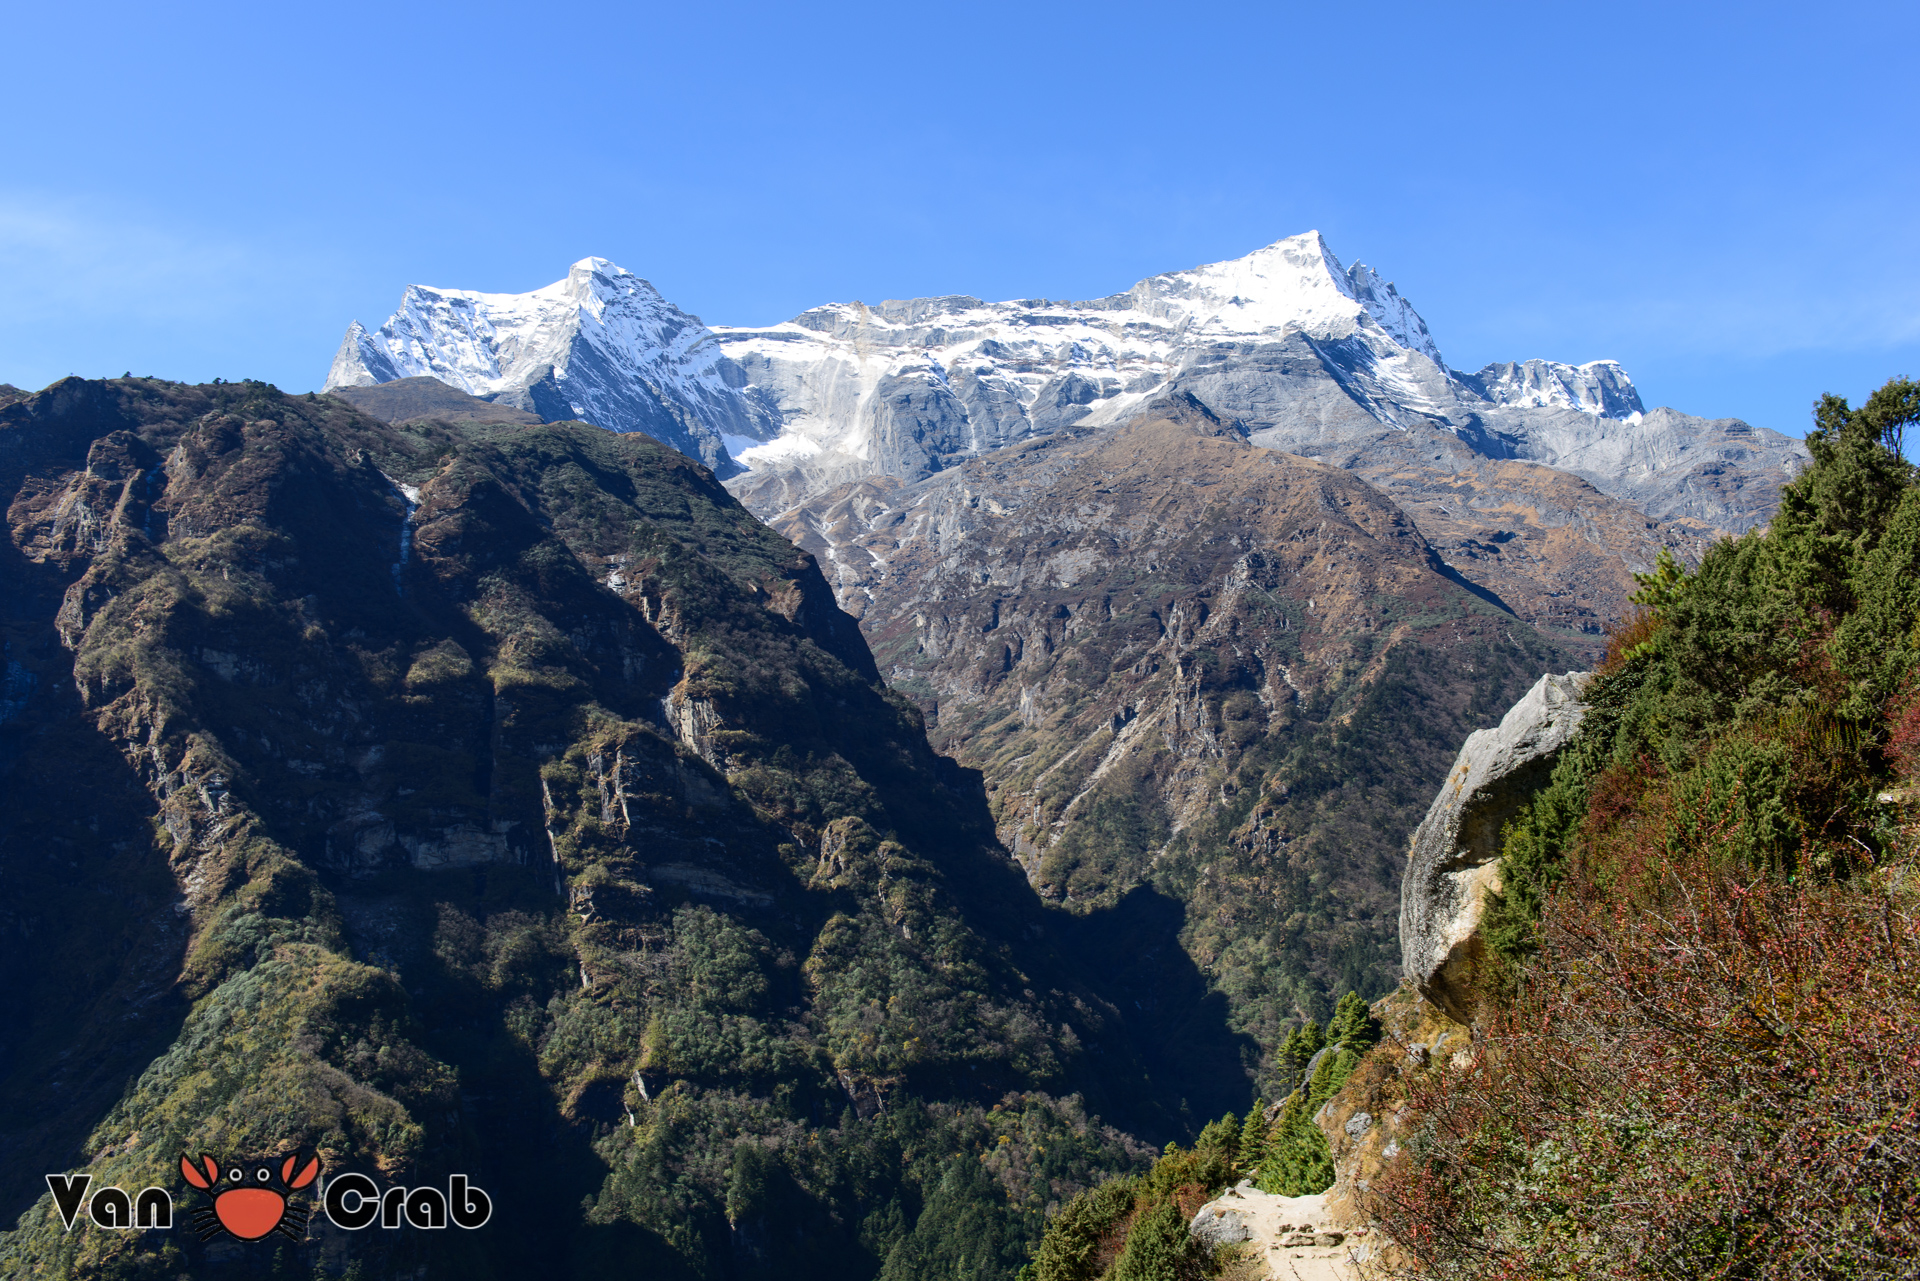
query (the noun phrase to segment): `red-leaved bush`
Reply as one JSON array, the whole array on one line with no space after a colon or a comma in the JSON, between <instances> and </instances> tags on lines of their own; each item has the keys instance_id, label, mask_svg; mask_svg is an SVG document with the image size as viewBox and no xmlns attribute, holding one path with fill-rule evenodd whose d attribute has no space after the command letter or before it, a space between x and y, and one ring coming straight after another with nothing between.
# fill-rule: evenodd
<instances>
[{"instance_id":1,"label":"red-leaved bush","mask_svg":"<svg viewBox=\"0 0 1920 1281\"><path fill-rule=\"evenodd\" d=\"M1716 843L1640 840L1614 845L1602 867L1573 865L1543 922L1543 948L1514 1004L1485 1031L1471 1069L1422 1074L1404 1118L1414 1129L1405 1154L1373 1187L1374 1213L1427 1275L1451 1277L1920 1277L1920 888L1910 853L1840 883L1790 882L1713 854Z\"/></svg>"}]
</instances>

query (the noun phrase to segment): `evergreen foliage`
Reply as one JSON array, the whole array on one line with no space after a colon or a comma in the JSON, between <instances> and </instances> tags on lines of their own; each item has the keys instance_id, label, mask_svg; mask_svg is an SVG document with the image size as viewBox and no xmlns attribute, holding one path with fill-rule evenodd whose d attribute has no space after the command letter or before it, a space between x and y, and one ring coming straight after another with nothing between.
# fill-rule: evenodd
<instances>
[{"instance_id":1,"label":"evergreen foliage","mask_svg":"<svg viewBox=\"0 0 1920 1281\"><path fill-rule=\"evenodd\" d=\"M1920 492L1913 467L1899 454L1906 426L1920 416L1920 385L1900 378L1880 388L1860 410L1829 394L1819 402L1807 441L1813 464L1783 491L1781 511L1769 530L1715 545L1691 575L1667 557L1640 579L1642 614L1616 633L1609 660L1588 696L1588 720L1544 787L1507 828L1502 851L1502 892L1488 904L1488 939L1497 954L1516 964L1538 948L1537 923L1575 842L1615 818L1646 779L1660 779L1683 818L1675 840L1701 840L1709 830L1722 857L1784 872L1842 875L1883 853L1885 837L1866 797L1883 774L1887 718L1920 659Z\"/></svg>"},{"instance_id":2,"label":"evergreen foliage","mask_svg":"<svg viewBox=\"0 0 1920 1281\"><path fill-rule=\"evenodd\" d=\"M1310 1061L1326 1044L1325 1034L1317 1022L1309 1018L1288 1034L1282 1045L1279 1058L1286 1072L1286 1083L1289 1088L1297 1087Z\"/></svg>"},{"instance_id":3,"label":"evergreen foliage","mask_svg":"<svg viewBox=\"0 0 1920 1281\"><path fill-rule=\"evenodd\" d=\"M1071 1200L1049 1224L1032 1263L1021 1270L1021 1281L1096 1281L1110 1260L1102 1257L1101 1247L1134 1207L1135 1182L1124 1178L1103 1184Z\"/></svg>"},{"instance_id":4,"label":"evergreen foliage","mask_svg":"<svg viewBox=\"0 0 1920 1281\"><path fill-rule=\"evenodd\" d=\"M1030 1263L1020 1271L1019 1281L1119 1281L1121 1277L1152 1278L1156 1281L1196 1281L1217 1272L1222 1261L1190 1237L1188 1223L1201 1205L1245 1171L1236 1157L1243 1135L1256 1129L1251 1114L1244 1130L1239 1119L1230 1114L1206 1126L1191 1149L1171 1143L1144 1176L1111 1181L1078 1196L1049 1222Z\"/></svg>"},{"instance_id":5,"label":"evergreen foliage","mask_svg":"<svg viewBox=\"0 0 1920 1281\"><path fill-rule=\"evenodd\" d=\"M1207 1275L1207 1261L1205 1249L1189 1235L1186 1221L1177 1202L1169 1200L1154 1206L1139 1216L1128 1235L1126 1246L1111 1270L1111 1281L1188 1281Z\"/></svg>"},{"instance_id":6,"label":"evergreen foliage","mask_svg":"<svg viewBox=\"0 0 1920 1281\"><path fill-rule=\"evenodd\" d=\"M1324 1191L1334 1181L1330 1151L1312 1118L1341 1087L1382 1033L1365 1002L1351 991L1341 997L1326 1028L1306 1019L1288 1036L1282 1054L1299 1082L1268 1121L1269 1106L1260 1099L1243 1119L1230 1113L1205 1126L1190 1150L1172 1143L1144 1176L1107 1183L1073 1201L1053 1219L1021 1281L1119 1281L1120 1277L1193 1278L1217 1272L1222 1262L1189 1241L1187 1222L1206 1200L1237 1178L1252 1177L1263 1191L1294 1197ZM1130 1224L1120 1222L1127 1210L1133 1212Z\"/></svg>"},{"instance_id":7,"label":"evergreen foliage","mask_svg":"<svg viewBox=\"0 0 1920 1281\"><path fill-rule=\"evenodd\" d=\"M1920 418L1920 385L1899 378L1857 409L1830 395L1816 405L1810 467L1787 488L1772 528L1714 546L1692 574L1665 559L1641 580L1641 614L1621 626L1592 685L1580 733L1503 836L1500 893L1487 912L1488 939L1507 967L1474 1064L1416 1077L1405 1118L1416 1141L1373 1187L1373 1211L1429 1276L1907 1278L1920 1266L1920 1131L1912 1124L1920 1064L1910 1051L1920 1018L1920 830L1920 476L1901 454L1906 427Z\"/></svg>"},{"instance_id":8,"label":"evergreen foliage","mask_svg":"<svg viewBox=\"0 0 1920 1281\"><path fill-rule=\"evenodd\" d=\"M1340 998L1326 1031L1326 1041L1358 1056L1363 1054L1380 1040L1382 1030L1377 1020L1373 1018L1368 1003L1361 998L1357 992L1349 991Z\"/></svg>"},{"instance_id":9,"label":"evergreen foliage","mask_svg":"<svg viewBox=\"0 0 1920 1281\"><path fill-rule=\"evenodd\" d=\"M1258 1159L1248 1164L1262 1190L1292 1197L1320 1192L1333 1183L1331 1153L1325 1138L1312 1119L1347 1080L1363 1055L1381 1039L1381 1027L1357 993L1349 991L1341 997L1324 1032L1310 1020L1290 1035L1281 1055L1287 1063L1300 1063L1295 1072L1299 1085L1282 1103L1272 1123L1266 1127L1258 1149Z\"/></svg>"},{"instance_id":10,"label":"evergreen foliage","mask_svg":"<svg viewBox=\"0 0 1920 1281\"><path fill-rule=\"evenodd\" d=\"M1235 1159L1236 1168L1246 1171L1257 1171L1265 1157L1267 1137L1267 1123L1265 1119L1268 1109L1267 1100L1263 1097L1257 1099L1244 1120Z\"/></svg>"}]
</instances>

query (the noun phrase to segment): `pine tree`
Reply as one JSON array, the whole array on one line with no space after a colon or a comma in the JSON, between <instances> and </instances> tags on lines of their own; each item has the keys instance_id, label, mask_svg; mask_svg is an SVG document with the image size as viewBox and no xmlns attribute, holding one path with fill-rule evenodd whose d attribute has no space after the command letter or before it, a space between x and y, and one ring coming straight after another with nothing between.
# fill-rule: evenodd
<instances>
[{"instance_id":1,"label":"pine tree","mask_svg":"<svg viewBox=\"0 0 1920 1281\"><path fill-rule=\"evenodd\" d=\"M1251 1174L1256 1173L1265 1157L1267 1142L1267 1125L1265 1119L1268 1104L1264 1098L1257 1098L1242 1127L1235 1165L1240 1171Z\"/></svg>"},{"instance_id":2,"label":"pine tree","mask_svg":"<svg viewBox=\"0 0 1920 1281\"><path fill-rule=\"evenodd\" d=\"M1223 1153L1231 1160L1237 1156L1241 1134L1241 1124L1235 1115L1230 1112L1219 1119L1206 1125L1194 1143L1195 1150L1216 1150Z\"/></svg>"},{"instance_id":3,"label":"pine tree","mask_svg":"<svg viewBox=\"0 0 1920 1281\"><path fill-rule=\"evenodd\" d=\"M1286 1196L1299 1196L1320 1192L1332 1183L1333 1176L1330 1153L1324 1138L1312 1123L1308 1092L1302 1088L1289 1097L1276 1120L1258 1181L1261 1190Z\"/></svg>"},{"instance_id":4,"label":"pine tree","mask_svg":"<svg viewBox=\"0 0 1920 1281\"><path fill-rule=\"evenodd\" d=\"M1381 1034L1380 1026L1372 1017L1368 1005L1352 990L1341 997L1334 1014L1329 1022L1326 1034L1327 1043L1342 1046L1358 1055L1363 1054L1380 1040Z\"/></svg>"},{"instance_id":5,"label":"pine tree","mask_svg":"<svg viewBox=\"0 0 1920 1281\"><path fill-rule=\"evenodd\" d=\"M1272 1127L1256 1183L1264 1191L1292 1197L1323 1191L1332 1184L1334 1175L1327 1141L1312 1119L1358 1065L1359 1053L1345 1045L1322 1057L1310 1080L1305 1081L1285 1102ZM1351 994L1341 1003L1350 1025L1358 1021L1351 1011L1356 1006L1363 1015L1367 1007ZM1368 1034L1364 1025L1352 1035L1363 1038Z\"/></svg>"},{"instance_id":6,"label":"pine tree","mask_svg":"<svg viewBox=\"0 0 1920 1281\"><path fill-rule=\"evenodd\" d=\"M1133 1207L1134 1183L1131 1179L1110 1182L1073 1199L1050 1224L1032 1263L1022 1270L1023 1281L1093 1281L1098 1272L1100 1239Z\"/></svg>"},{"instance_id":7,"label":"pine tree","mask_svg":"<svg viewBox=\"0 0 1920 1281\"><path fill-rule=\"evenodd\" d=\"M1189 1281L1204 1275L1206 1259L1203 1246L1193 1239L1176 1203L1168 1199L1142 1214L1130 1231L1125 1248L1115 1263L1110 1274L1111 1281Z\"/></svg>"},{"instance_id":8,"label":"pine tree","mask_svg":"<svg viewBox=\"0 0 1920 1281\"><path fill-rule=\"evenodd\" d=\"M1859 411L1851 408L1845 399L1828 393L1815 406L1816 427L1805 437L1813 464L1781 492L1781 507L1773 523L1771 543L1779 553L1778 570L1783 584L1806 607L1843 617L1856 606L1850 582L1855 565L1872 551L1913 478L1913 469L1901 455L1905 426L1920 416L1920 384L1897 378L1876 391Z\"/></svg>"},{"instance_id":9,"label":"pine tree","mask_svg":"<svg viewBox=\"0 0 1920 1281\"><path fill-rule=\"evenodd\" d=\"M1288 1070L1288 1082L1290 1087L1298 1086L1302 1075L1312 1058L1326 1043L1323 1031L1314 1020L1308 1019L1303 1025L1289 1034L1282 1047L1281 1057Z\"/></svg>"}]
</instances>

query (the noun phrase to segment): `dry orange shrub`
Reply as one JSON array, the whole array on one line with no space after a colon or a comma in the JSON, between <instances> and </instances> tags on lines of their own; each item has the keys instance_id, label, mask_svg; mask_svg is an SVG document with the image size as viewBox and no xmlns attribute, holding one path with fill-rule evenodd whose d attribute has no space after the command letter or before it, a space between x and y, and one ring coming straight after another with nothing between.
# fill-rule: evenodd
<instances>
[{"instance_id":1,"label":"dry orange shrub","mask_svg":"<svg viewBox=\"0 0 1920 1281\"><path fill-rule=\"evenodd\" d=\"M1676 851L1651 837L1660 826L1643 813L1610 829L1605 887L1584 858L1571 869L1544 923L1544 947L1518 999L1484 1034L1476 1063L1464 1073L1434 1072L1419 1083L1410 1106L1418 1137L1374 1189L1375 1213L1429 1275L1471 1277L1911 1277L1920 1273L1920 900L1911 851L1845 883L1791 882L1732 866L1702 846Z\"/></svg>"}]
</instances>

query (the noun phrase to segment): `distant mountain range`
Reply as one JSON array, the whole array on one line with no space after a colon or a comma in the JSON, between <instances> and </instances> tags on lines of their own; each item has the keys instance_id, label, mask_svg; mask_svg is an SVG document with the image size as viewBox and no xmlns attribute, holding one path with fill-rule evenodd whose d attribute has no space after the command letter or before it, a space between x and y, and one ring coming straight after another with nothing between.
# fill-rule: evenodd
<instances>
[{"instance_id":1,"label":"distant mountain range","mask_svg":"<svg viewBox=\"0 0 1920 1281\"><path fill-rule=\"evenodd\" d=\"M1699 419L1664 408L1647 413L1628 374L1615 361L1494 363L1470 375L1448 367L1425 321L1394 287L1365 265L1343 266L1317 232L1303 232L1234 260L1148 278L1124 292L1084 303L1029 299L989 304L968 296L824 305L771 328L708 327L605 258L583 259L557 284L519 296L409 286L396 313L375 331L351 324L328 375L327 390L429 375L471 394L557 419L579 417L617 431L642 430L711 465L758 512L780 511L844 482L882 474L912 482L968 458L1070 425L1103 426L1124 420L1157 394L1177 386L1248 428L1257 443L1350 466L1393 449L1390 434L1426 429L1452 436L1476 459L1536 461L1568 472L1656 517L1736 533L1766 520L1772 494L1805 454L1796 440L1731 419Z\"/></svg>"}]
</instances>

